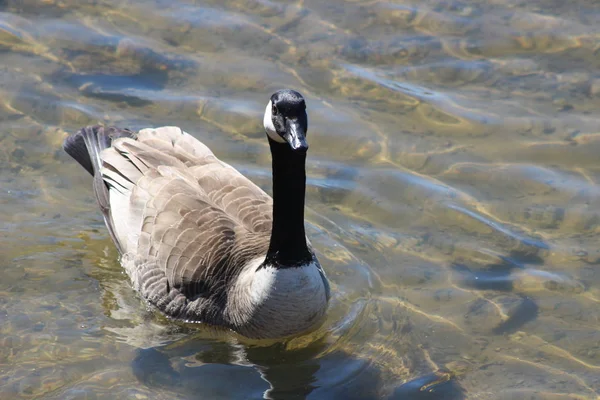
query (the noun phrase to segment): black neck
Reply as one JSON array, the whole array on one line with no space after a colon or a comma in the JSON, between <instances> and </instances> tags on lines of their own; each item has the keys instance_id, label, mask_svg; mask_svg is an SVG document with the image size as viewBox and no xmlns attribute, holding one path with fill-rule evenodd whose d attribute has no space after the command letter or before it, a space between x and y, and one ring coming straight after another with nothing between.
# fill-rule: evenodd
<instances>
[{"instance_id":1,"label":"black neck","mask_svg":"<svg viewBox=\"0 0 600 400\"><path fill-rule=\"evenodd\" d=\"M307 246L304 223L304 213L306 178L305 167L306 153L293 152L287 143L277 143L269 138L272 157L273 189L273 220L270 244L265 263L278 268L294 267L309 263L312 259L312 255Z\"/></svg>"}]
</instances>

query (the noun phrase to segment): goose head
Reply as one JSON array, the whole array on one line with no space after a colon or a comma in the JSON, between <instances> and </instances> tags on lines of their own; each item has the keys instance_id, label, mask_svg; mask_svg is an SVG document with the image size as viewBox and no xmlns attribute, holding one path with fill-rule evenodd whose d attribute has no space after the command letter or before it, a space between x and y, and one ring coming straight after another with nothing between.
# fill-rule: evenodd
<instances>
[{"instance_id":1,"label":"goose head","mask_svg":"<svg viewBox=\"0 0 600 400\"><path fill-rule=\"evenodd\" d=\"M276 92L272 95L266 108L263 121L265 130L269 138L273 141L279 143L287 143L293 152L305 153L308 148L306 138L308 123L305 100L299 92L289 89L285 89Z\"/></svg>"}]
</instances>

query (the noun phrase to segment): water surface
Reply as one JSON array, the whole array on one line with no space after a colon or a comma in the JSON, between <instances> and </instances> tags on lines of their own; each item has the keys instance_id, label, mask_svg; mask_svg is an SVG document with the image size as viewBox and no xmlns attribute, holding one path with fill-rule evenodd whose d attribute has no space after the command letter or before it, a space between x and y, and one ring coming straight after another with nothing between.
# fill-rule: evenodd
<instances>
[{"instance_id":1,"label":"water surface","mask_svg":"<svg viewBox=\"0 0 600 400\"><path fill-rule=\"evenodd\" d=\"M600 112L600 6L593 0L467 1L284 1L0 0L0 353L0 399L389 399L598 399L600 395ZM171 323L146 306L131 288L95 204L88 175L60 150L64 136L84 125L98 122L134 128L178 124L269 192L270 156L260 121L270 94L284 86L303 92L309 109L308 233L332 282L333 297L327 321L319 331L282 343L252 343L230 334Z\"/></svg>"}]
</instances>

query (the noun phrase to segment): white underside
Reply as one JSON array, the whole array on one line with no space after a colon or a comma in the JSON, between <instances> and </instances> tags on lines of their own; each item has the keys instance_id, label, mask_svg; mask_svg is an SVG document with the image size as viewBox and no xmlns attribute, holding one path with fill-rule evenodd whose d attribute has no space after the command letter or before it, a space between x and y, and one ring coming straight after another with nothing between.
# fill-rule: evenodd
<instances>
[{"instance_id":1,"label":"white underside","mask_svg":"<svg viewBox=\"0 0 600 400\"><path fill-rule=\"evenodd\" d=\"M254 260L244 269L231 292L230 299L228 306L229 315L237 326L249 325L252 330L257 329L272 337L282 336L307 330L320 321L327 308L327 290L317 264L313 263L300 267L279 269L269 266L258 268L264 260L264 256Z\"/></svg>"},{"instance_id":2,"label":"white underside","mask_svg":"<svg viewBox=\"0 0 600 400\"><path fill-rule=\"evenodd\" d=\"M116 218L111 218L114 231L117 236L117 238L123 249L131 248L131 244L129 242L128 234L130 230L127 221L129 219L122 217ZM130 201L130 191L123 191L123 193L111 188L109 191L109 202L112 210L124 211L129 209Z\"/></svg>"}]
</instances>

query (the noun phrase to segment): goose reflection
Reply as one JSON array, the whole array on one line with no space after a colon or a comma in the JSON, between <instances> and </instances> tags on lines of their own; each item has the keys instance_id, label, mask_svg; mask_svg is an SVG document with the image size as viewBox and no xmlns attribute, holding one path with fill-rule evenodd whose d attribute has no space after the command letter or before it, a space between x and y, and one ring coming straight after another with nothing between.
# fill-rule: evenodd
<instances>
[{"instance_id":1,"label":"goose reflection","mask_svg":"<svg viewBox=\"0 0 600 400\"><path fill-rule=\"evenodd\" d=\"M383 387L382 373L376 363L370 360L358 358L339 350L328 352L329 343L326 335L305 345L291 348L289 341L267 344L244 344L230 337L226 340L203 339L196 336L182 339L166 345L139 350L132 364L133 372L141 383L157 389L164 389L171 393L177 393L184 398L205 399L228 399L233 398L256 399L390 399L415 399L419 400L440 399L457 400L465 398L463 391L454 379L440 379L440 374L431 373L406 382L399 382L395 388Z\"/></svg>"}]
</instances>

